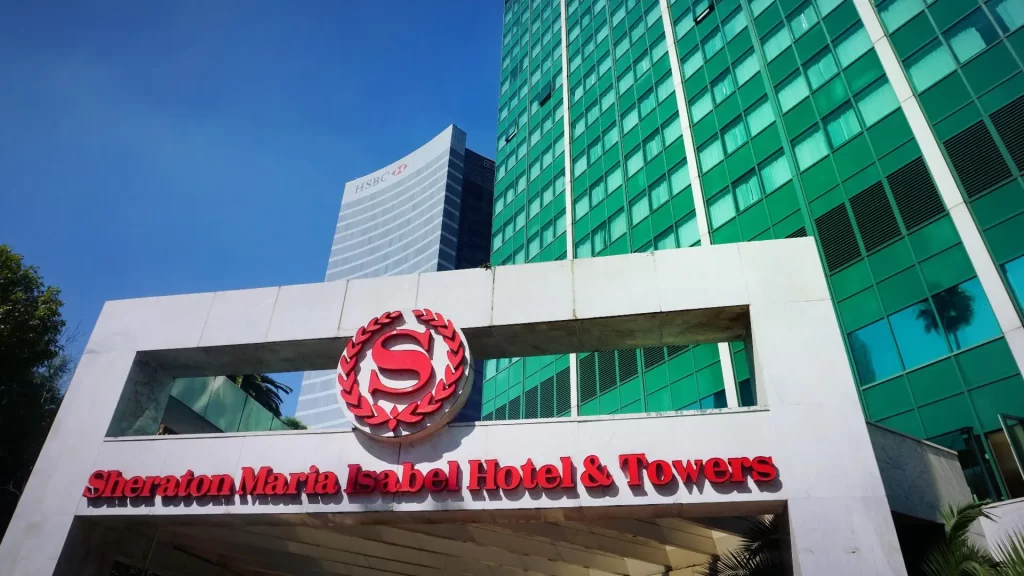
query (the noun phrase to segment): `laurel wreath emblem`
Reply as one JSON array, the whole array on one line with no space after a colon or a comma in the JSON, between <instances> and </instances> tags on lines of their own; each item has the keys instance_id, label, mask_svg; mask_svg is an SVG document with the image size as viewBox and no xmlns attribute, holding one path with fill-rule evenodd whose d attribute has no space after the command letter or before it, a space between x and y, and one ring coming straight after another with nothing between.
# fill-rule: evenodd
<instances>
[{"instance_id":1,"label":"laurel wreath emblem","mask_svg":"<svg viewBox=\"0 0 1024 576\"><path fill-rule=\"evenodd\" d=\"M346 346L339 362L337 379L340 390L340 396L352 414L370 426L387 425L390 431L394 431L400 423L417 424L426 416L438 411L445 400L455 393L457 384L465 372L465 346L462 338L452 322L439 313L424 309L412 311L417 320L439 334L448 348L447 353L448 364L443 377L418 400L411 402L400 410L395 406L388 410L370 399L360 391L356 376L356 369L360 355L368 341L376 334L382 331L403 315L399 311L386 312L371 320L364 326L359 328Z\"/></svg>"}]
</instances>

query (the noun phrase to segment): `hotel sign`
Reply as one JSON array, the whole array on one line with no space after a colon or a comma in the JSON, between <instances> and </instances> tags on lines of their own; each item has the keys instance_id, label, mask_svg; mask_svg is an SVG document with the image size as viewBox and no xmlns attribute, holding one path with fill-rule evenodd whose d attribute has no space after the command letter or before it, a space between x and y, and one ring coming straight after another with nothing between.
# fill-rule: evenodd
<instances>
[{"instance_id":1,"label":"hotel sign","mask_svg":"<svg viewBox=\"0 0 1024 576\"><path fill-rule=\"evenodd\" d=\"M445 426L458 412L466 401L473 383L472 361L468 343L460 330L442 314L428 309L386 312L370 320L356 331L345 347L337 367L338 402L358 430L383 441L402 441L424 437Z\"/></svg>"},{"instance_id":2,"label":"hotel sign","mask_svg":"<svg viewBox=\"0 0 1024 576\"><path fill-rule=\"evenodd\" d=\"M588 490L598 490L615 485L615 477L598 456L590 455L577 464L571 457L560 457L557 462L537 463L530 459L520 465L504 465L495 459L469 460L464 467L459 461L447 461L444 466L423 470L410 462L402 462L397 469L375 470L351 463L343 474L321 470L315 465L302 472L278 472L269 467L242 467L240 474L195 474L191 469L180 475L127 476L118 470L97 470L89 476L83 496L89 499L124 498L160 498L311 495L356 495L432 492L489 491L571 491L581 487ZM756 484L770 483L778 478L778 472L772 458L767 456L674 460L649 459L644 453L619 454L617 461L629 487L677 485L747 483L748 479Z\"/></svg>"}]
</instances>

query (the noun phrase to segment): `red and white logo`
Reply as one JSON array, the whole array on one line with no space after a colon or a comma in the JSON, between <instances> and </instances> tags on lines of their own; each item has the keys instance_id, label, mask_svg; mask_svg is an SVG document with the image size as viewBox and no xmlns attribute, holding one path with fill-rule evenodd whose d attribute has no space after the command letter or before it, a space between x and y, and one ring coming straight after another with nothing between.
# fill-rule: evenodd
<instances>
[{"instance_id":1,"label":"red and white logo","mask_svg":"<svg viewBox=\"0 0 1024 576\"><path fill-rule=\"evenodd\" d=\"M442 427L452 419L467 400L473 381L473 371L469 348L462 333L454 324L439 313L426 309L422 310L385 312L357 330L346 346L338 366L339 401L354 425L364 432L384 440L399 441L422 437Z\"/></svg>"},{"instance_id":2,"label":"red and white logo","mask_svg":"<svg viewBox=\"0 0 1024 576\"><path fill-rule=\"evenodd\" d=\"M393 169L392 174L394 176L398 176L402 174L406 170L408 166L404 163L397 166Z\"/></svg>"}]
</instances>

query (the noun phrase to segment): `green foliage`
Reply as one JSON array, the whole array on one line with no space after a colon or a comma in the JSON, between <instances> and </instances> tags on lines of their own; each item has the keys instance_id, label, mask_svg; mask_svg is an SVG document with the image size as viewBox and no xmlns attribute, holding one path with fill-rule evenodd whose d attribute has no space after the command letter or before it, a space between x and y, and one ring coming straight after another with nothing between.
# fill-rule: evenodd
<instances>
[{"instance_id":1,"label":"green foliage","mask_svg":"<svg viewBox=\"0 0 1024 576\"><path fill-rule=\"evenodd\" d=\"M781 517L776 515L757 518L753 521L741 538L740 545L733 551L721 556L714 556L702 567L698 569L703 576L776 576L784 574L786 569L785 556L788 552L785 542L785 526Z\"/></svg>"},{"instance_id":2,"label":"green foliage","mask_svg":"<svg viewBox=\"0 0 1024 576\"><path fill-rule=\"evenodd\" d=\"M970 540L969 529L974 522L982 518L992 518L984 508L989 502L972 502L956 506L949 506L941 511L944 527L944 535L931 549L923 562L922 571L927 576L998 576L999 563L990 553Z\"/></svg>"},{"instance_id":3,"label":"green foliage","mask_svg":"<svg viewBox=\"0 0 1024 576\"><path fill-rule=\"evenodd\" d=\"M308 427L300 420L292 416L287 416L281 419L281 420L286 427L293 430L304 430Z\"/></svg>"},{"instance_id":4,"label":"green foliage","mask_svg":"<svg viewBox=\"0 0 1024 576\"><path fill-rule=\"evenodd\" d=\"M280 408L283 401L282 394L289 394L293 391L291 387L280 382L265 374L249 374L247 375L227 375L226 378L232 381L241 389L276 417L281 418Z\"/></svg>"},{"instance_id":5,"label":"green foliage","mask_svg":"<svg viewBox=\"0 0 1024 576\"><path fill-rule=\"evenodd\" d=\"M74 362L65 354L62 339L65 326L61 313L62 302L59 289L44 284L36 267L24 265L22 257L5 245L0 245L0 534L5 530L60 406L63 384L72 371Z\"/></svg>"},{"instance_id":6,"label":"green foliage","mask_svg":"<svg viewBox=\"0 0 1024 576\"><path fill-rule=\"evenodd\" d=\"M1024 576L1024 534L1018 532L1014 532L1004 541L997 544L995 555L1000 564L998 572L999 576Z\"/></svg>"}]
</instances>

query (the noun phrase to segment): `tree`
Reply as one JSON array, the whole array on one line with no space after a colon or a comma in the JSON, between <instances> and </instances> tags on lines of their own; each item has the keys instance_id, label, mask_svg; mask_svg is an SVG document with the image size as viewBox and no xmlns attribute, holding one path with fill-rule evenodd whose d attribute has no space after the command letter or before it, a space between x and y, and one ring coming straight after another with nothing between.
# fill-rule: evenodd
<instances>
[{"instance_id":1,"label":"tree","mask_svg":"<svg viewBox=\"0 0 1024 576\"><path fill-rule=\"evenodd\" d=\"M64 352L67 343L59 288L44 285L36 267L25 265L21 256L13 252L9 246L0 245L0 533L5 531L36 460L59 408L66 379L72 372L73 362Z\"/></svg>"},{"instance_id":2,"label":"tree","mask_svg":"<svg viewBox=\"0 0 1024 576\"><path fill-rule=\"evenodd\" d=\"M292 416L287 416L281 419L284 425L288 428L294 430L304 430L308 427L300 420Z\"/></svg>"},{"instance_id":3,"label":"tree","mask_svg":"<svg viewBox=\"0 0 1024 576\"><path fill-rule=\"evenodd\" d=\"M959 332L973 321L974 315L974 297L960 286L956 286L938 293L932 296L938 316L932 313L926 302L922 302L916 316L922 322L924 329L927 333L938 332L940 325L952 339L956 350L962 348L959 338Z\"/></svg>"},{"instance_id":4,"label":"tree","mask_svg":"<svg viewBox=\"0 0 1024 576\"><path fill-rule=\"evenodd\" d=\"M941 511L944 527L943 537L932 546L922 565L922 571L927 576L994 576L998 574L999 563L988 551L974 543L969 536L969 528L976 521L982 518L992 518L984 508L987 502L971 502L956 506L949 506Z\"/></svg>"},{"instance_id":5,"label":"tree","mask_svg":"<svg viewBox=\"0 0 1024 576\"><path fill-rule=\"evenodd\" d=\"M773 515L758 518L752 522L747 530L741 537L740 543L737 549L720 556L714 556L699 570L705 576L778 576L785 574L787 547L785 543L785 525L781 516Z\"/></svg>"},{"instance_id":6,"label":"tree","mask_svg":"<svg viewBox=\"0 0 1024 576\"><path fill-rule=\"evenodd\" d=\"M248 395L278 418L282 418L280 408L283 401L282 393L286 395L292 393L292 387L277 381L268 375L264 374L249 374L247 375L229 375L225 377L233 382Z\"/></svg>"}]
</instances>

